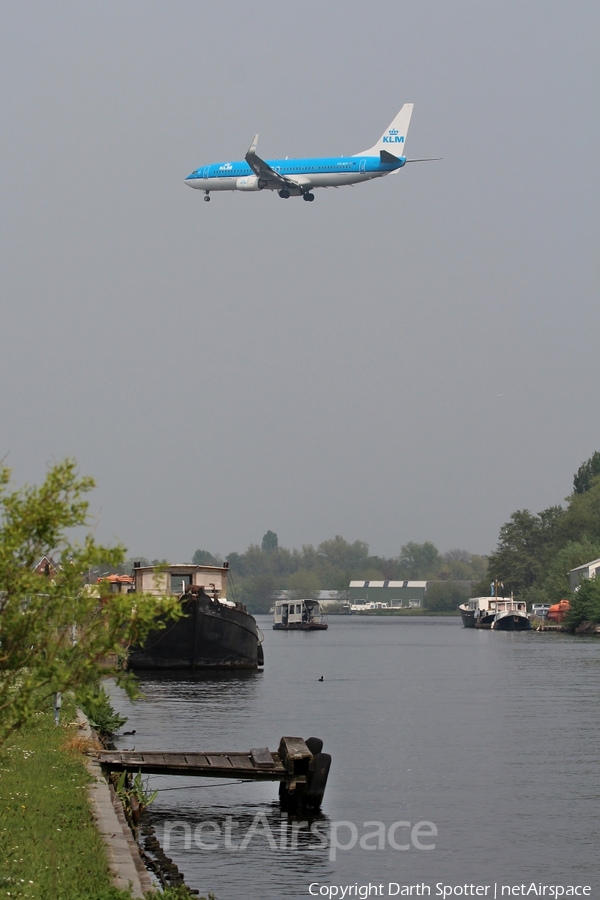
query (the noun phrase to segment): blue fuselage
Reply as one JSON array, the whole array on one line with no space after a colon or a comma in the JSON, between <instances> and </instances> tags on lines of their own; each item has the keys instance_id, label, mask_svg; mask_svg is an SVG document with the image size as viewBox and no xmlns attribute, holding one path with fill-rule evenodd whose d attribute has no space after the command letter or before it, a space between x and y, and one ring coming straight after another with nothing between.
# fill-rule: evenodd
<instances>
[{"instance_id":1,"label":"blue fuselage","mask_svg":"<svg viewBox=\"0 0 600 900\"><path fill-rule=\"evenodd\" d=\"M405 165L405 157L398 158L395 162L382 162L378 156L353 156L346 157L265 160L269 167L275 172L289 180L289 187L291 195L297 195L318 187L335 187L362 182L387 175ZM244 191L253 191L265 189L280 190L281 184L258 177L245 160L226 162L217 162L197 169L185 179L187 185L206 192L239 190Z\"/></svg>"}]
</instances>

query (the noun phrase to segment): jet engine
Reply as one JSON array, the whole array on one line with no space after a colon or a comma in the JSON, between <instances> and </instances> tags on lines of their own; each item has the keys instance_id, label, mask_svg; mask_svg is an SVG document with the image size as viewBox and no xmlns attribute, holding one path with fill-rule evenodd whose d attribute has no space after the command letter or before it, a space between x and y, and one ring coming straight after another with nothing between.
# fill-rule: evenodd
<instances>
[{"instance_id":1,"label":"jet engine","mask_svg":"<svg viewBox=\"0 0 600 900\"><path fill-rule=\"evenodd\" d=\"M246 176L239 177L236 181L236 189L242 191L256 191L260 190L264 187L264 183L260 182L256 175L252 175Z\"/></svg>"}]
</instances>

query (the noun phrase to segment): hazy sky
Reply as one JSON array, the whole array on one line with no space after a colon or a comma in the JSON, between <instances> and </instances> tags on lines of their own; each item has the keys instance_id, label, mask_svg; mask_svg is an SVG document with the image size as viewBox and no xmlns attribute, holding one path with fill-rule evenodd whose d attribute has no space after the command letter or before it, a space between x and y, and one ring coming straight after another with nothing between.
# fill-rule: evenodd
<instances>
[{"instance_id":1,"label":"hazy sky","mask_svg":"<svg viewBox=\"0 0 600 900\"><path fill-rule=\"evenodd\" d=\"M600 341L598 196L600 7L594 2L435 0L292 2L3 2L0 37L1 113L4 129L1 181L1 449L18 482L41 480L49 462L70 455L99 483L93 498L98 538L122 540L132 553L186 561L198 547L218 552L241 551L272 528L286 547L318 542L335 534L369 541L372 552L394 556L408 539L485 553L494 548L500 526L517 507L540 510L565 498L578 465L600 447ZM312 205L271 194L216 194L208 204L183 181L200 164L242 158L256 131L262 157L353 154L373 145L405 101L415 102L406 155L444 157L442 162L408 166L396 176L353 188L317 191Z\"/></svg>"}]
</instances>

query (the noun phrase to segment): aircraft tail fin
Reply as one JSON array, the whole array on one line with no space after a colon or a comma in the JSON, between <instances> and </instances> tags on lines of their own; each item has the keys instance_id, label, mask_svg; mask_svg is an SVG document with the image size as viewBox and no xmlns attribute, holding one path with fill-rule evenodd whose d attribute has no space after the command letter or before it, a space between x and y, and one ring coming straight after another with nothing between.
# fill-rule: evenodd
<instances>
[{"instance_id":1,"label":"aircraft tail fin","mask_svg":"<svg viewBox=\"0 0 600 900\"><path fill-rule=\"evenodd\" d=\"M379 156L381 151L385 151L398 158L403 157L406 138L414 105L411 103L405 103L395 118L375 145L372 148L353 155L358 156Z\"/></svg>"}]
</instances>

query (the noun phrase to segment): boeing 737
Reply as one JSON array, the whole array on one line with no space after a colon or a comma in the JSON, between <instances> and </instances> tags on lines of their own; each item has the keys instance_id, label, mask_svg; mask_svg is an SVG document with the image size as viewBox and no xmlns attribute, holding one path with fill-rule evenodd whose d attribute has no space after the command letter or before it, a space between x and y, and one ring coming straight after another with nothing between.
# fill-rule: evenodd
<instances>
[{"instance_id":1,"label":"boeing 737","mask_svg":"<svg viewBox=\"0 0 600 900\"><path fill-rule=\"evenodd\" d=\"M276 190L281 198L287 199L293 196L302 196L304 201L314 201L313 189L352 185L398 172L408 162L430 161L425 159L407 159L404 154L406 138L414 104L406 103L376 144L369 149L350 157L345 157L262 160L256 153L258 134L254 139L243 161L219 162L198 168L185 179L186 185L205 192L204 200L209 201L211 191L245 191Z\"/></svg>"}]
</instances>

